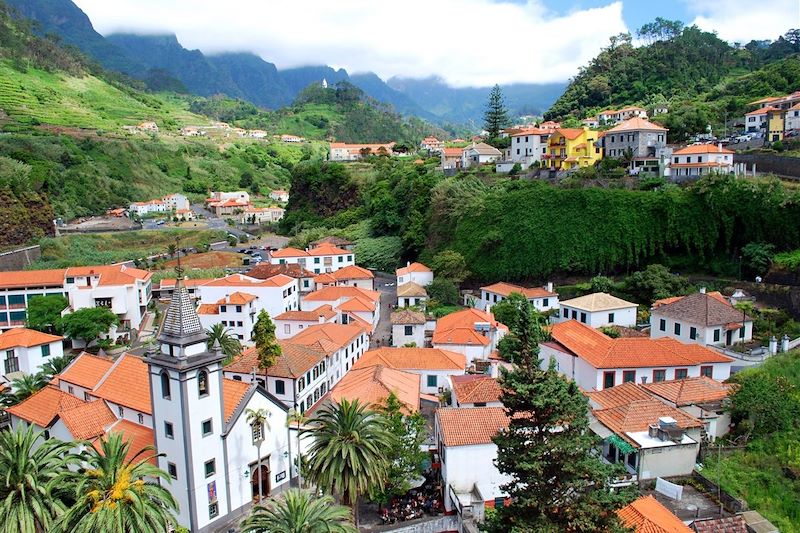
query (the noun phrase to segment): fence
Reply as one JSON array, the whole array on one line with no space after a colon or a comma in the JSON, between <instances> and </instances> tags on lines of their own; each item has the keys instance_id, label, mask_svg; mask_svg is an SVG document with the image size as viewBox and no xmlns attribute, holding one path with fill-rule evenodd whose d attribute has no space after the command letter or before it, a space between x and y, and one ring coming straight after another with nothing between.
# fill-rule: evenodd
<instances>
[{"instance_id":1,"label":"fence","mask_svg":"<svg viewBox=\"0 0 800 533\"><path fill-rule=\"evenodd\" d=\"M41 250L39 245L36 245L0 253L0 271L6 271L21 270L30 265L41 257Z\"/></svg>"},{"instance_id":2,"label":"fence","mask_svg":"<svg viewBox=\"0 0 800 533\"><path fill-rule=\"evenodd\" d=\"M734 154L734 163L744 163L750 170L755 163L757 172L769 172L788 177L795 178L800 178L800 159L791 157L769 154Z\"/></svg>"},{"instance_id":3,"label":"fence","mask_svg":"<svg viewBox=\"0 0 800 533\"><path fill-rule=\"evenodd\" d=\"M692 479L704 487L708 494L720 500L725 508L734 513L746 512L749 508L747 502L742 499L736 498L720 488L717 484L706 478L696 471L692 472Z\"/></svg>"}]
</instances>

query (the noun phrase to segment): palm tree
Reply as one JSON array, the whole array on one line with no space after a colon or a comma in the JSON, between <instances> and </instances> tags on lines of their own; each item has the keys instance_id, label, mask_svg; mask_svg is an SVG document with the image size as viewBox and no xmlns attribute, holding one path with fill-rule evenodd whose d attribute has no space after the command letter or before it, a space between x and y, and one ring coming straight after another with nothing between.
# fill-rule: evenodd
<instances>
[{"instance_id":1,"label":"palm tree","mask_svg":"<svg viewBox=\"0 0 800 533\"><path fill-rule=\"evenodd\" d=\"M278 498L270 501L264 506L256 506L250 515L241 522L240 526L242 533L253 533L265 531L272 533L357 533L358 531L350 521L350 513L347 507L336 505L332 497L327 495L316 498L308 491L299 489L289 489Z\"/></svg>"},{"instance_id":2,"label":"palm tree","mask_svg":"<svg viewBox=\"0 0 800 533\"><path fill-rule=\"evenodd\" d=\"M145 447L128 460L126 458L130 448L130 442L123 440L122 433L112 433L102 442L100 451L88 446L83 458L86 467L77 472L70 472L63 475L59 481L66 486L73 486L76 503L61 518L50 531L57 533L126 533L142 531L165 531L178 524L175 515L179 505L164 484L170 481L169 475L149 461L157 457L152 446Z\"/></svg>"},{"instance_id":3,"label":"palm tree","mask_svg":"<svg viewBox=\"0 0 800 533\"><path fill-rule=\"evenodd\" d=\"M323 406L308 424L311 428L305 433L314 440L309 449L309 475L315 484L326 492L341 495L344 502L352 507L358 526L358 498L371 488L380 486L386 478L389 466L385 451L394 446L394 437L387 429L383 418L356 400L351 402L345 399L337 406Z\"/></svg>"},{"instance_id":4,"label":"palm tree","mask_svg":"<svg viewBox=\"0 0 800 533\"><path fill-rule=\"evenodd\" d=\"M229 332L231 331L220 322L211 326L206 332L208 336L207 343L207 349L212 350L215 343L218 342L222 351L229 359L241 352L242 348L240 341L234 335Z\"/></svg>"},{"instance_id":5,"label":"palm tree","mask_svg":"<svg viewBox=\"0 0 800 533\"><path fill-rule=\"evenodd\" d=\"M69 364L75 359L75 356L71 354L64 354L62 356L51 358L42 365L42 373L48 380L64 371Z\"/></svg>"},{"instance_id":6,"label":"palm tree","mask_svg":"<svg viewBox=\"0 0 800 533\"><path fill-rule=\"evenodd\" d=\"M13 379L9 390L3 394L2 403L7 407L15 405L23 401L47 385L48 380L46 376L40 372L36 374L25 374L18 378Z\"/></svg>"},{"instance_id":7,"label":"palm tree","mask_svg":"<svg viewBox=\"0 0 800 533\"><path fill-rule=\"evenodd\" d=\"M254 409L246 409L246 421L251 426L254 444L256 444L258 456L257 463L257 475L259 494L258 502L260 503L263 499L262 475L261 452L261 447L265 439L265 432L270 428L267 419L269 415L265 408Z\"/></svg>"},{"instance_id":8,"label":"palm tree","mask_svg":"<svg viewBox=\"0 0 800 533\"><path fill-rule=\"evenodd\" d=\"M167 250L169 257L174 257L177 252L177 244L175 243L171 243L167 246Z\"/></svg>"},{"instance_id":9,"label":"palm tree","mask_svg":"<svg viewBox=\"0 0 800 533\"><path fill-rule=\"evenodd\" d=\"M67 510L60 494L54 488L54 482L69 465L76 464L79 458L69 451L72 445L56 439L44 439L43 433L30 427L0 432L0 533L31 533L49 531L57 518Z\"/></svg>"},{"instance_id":10,"label":"palm tree","mask_svg":"<svg viewBox=\"0 0 800 533\"><path fill-rule=\"evenodd\" d=\"M294 424L298 434L297 449L297 461L298 483L299 487L302 488L302 456L299 439L300 430L300 426L307 422L307 417L297 409L293 408L288 412L287 419L287 428ZM290 457L291 455L291 433L288 440Z\"/></svg>"}]
</instances>

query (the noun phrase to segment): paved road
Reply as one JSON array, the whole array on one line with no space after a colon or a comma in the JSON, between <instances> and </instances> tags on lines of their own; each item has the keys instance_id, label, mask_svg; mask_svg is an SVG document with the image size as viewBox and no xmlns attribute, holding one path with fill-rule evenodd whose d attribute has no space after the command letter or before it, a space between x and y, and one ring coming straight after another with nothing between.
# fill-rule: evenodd
<instances>
[{"instance_id":1,"label":"paved road","mask_svg":"<svg viewBox=\"0 0 800 533\"><path fill-rule=\"evenodd\" d=\"M391 307L395 306L397 301L396 290L396 277L393 275L376 272L375 283L375 287L381 294L380 303L381 307L380 312L380 318L371 342L371 347L384 346L389 345L389 339L392 333L391 316Z\"/></svg>"}]
</instances>

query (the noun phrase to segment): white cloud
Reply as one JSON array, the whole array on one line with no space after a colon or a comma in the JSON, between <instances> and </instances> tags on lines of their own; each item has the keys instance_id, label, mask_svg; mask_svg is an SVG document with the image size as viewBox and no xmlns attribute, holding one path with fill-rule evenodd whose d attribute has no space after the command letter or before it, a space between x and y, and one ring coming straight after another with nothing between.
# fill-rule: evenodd
<instances>
[{"instance_id":1,"label":"white cloud","mask_svg":"<svg viewBox=\"0 0 800 533\"><path fill-rule=\"evenodd\" d=\"M574 75L606 45L610 36L627 30L622 17L622 1L610 2L607 6L575 11L562 15L551 13L537 0L518 3L488 0L411 0L388 2L369 0L295 0L291 2L252 0L76 0L102 35L122 31L144 33L174 32L185 47L201 49L205 54L232 51L252 51L281 68L325 64L355 72L372 71L385 79L394 75L413 77L440 76L454 86L487 86L495 83L563 81Z\"/></svg>"},{"instance_id":2,"label":"white cloud","mask_svg":"<svg viewBox=\"0 0 800 533\"><path fill-rule=\"evenodd\" d=\"M796 0L770 0L766 2L754 2L750 0L692 0L686 4L689 12L697 16L692 23L707 31L716 31L719 37L727 41L745 44L751 40L773 40L785 33L788 29L800 27L800 2Z\"/></svg>"}]
</instances>

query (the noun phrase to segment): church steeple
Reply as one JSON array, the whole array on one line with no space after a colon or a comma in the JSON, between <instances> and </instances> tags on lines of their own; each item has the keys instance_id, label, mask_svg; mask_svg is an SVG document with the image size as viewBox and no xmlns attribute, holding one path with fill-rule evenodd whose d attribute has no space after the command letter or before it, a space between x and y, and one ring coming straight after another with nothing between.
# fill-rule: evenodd
<instances>
[{"instance_id":1,"label":"church steeple","mask_svg":"<svg viewBox=\"0 0 800 533\"><path fill-rule=\"evenodd\" d=\"M162 327L157 339L160 343L180 347L185 347L192 344L205 343L208 337L201 324L193 302L184 284L182 279L178 278L170 303L167 309ZM180 354L173 354L179 358L183 358L187 356L182 349Z\"/></svg>"}]
</instances>

